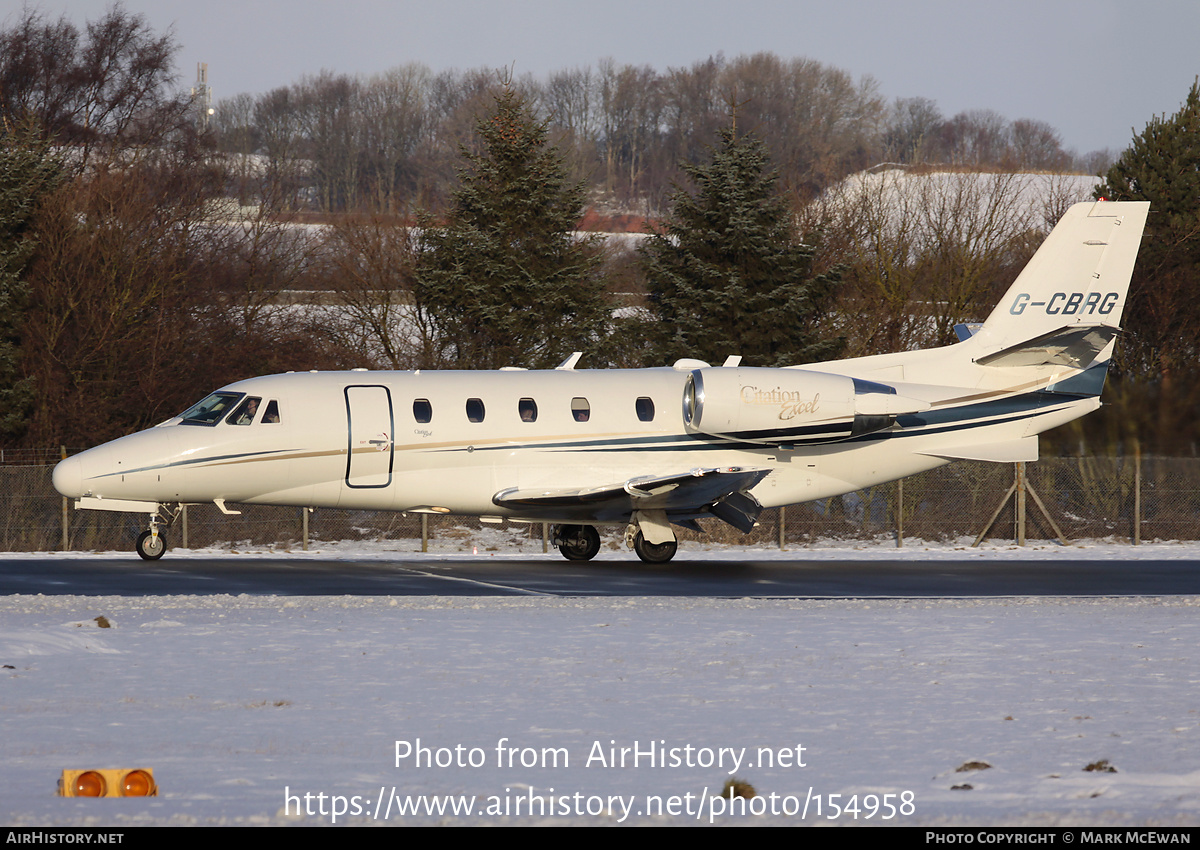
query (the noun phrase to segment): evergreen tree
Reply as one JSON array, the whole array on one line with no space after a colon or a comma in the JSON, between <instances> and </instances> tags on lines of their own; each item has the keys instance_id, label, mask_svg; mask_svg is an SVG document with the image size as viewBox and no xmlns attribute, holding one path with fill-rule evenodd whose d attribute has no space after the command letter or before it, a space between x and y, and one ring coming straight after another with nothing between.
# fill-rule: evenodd
<instances>
[{"instance_id":1,"label":"evergreen tree","mask_svg":"<svg viewBox=\"0 0 1200 850\"><path fill-rule=\"evenodd\" d=\"M1125 313L1125 323L1135 338L1127 349L1136 355L1136 361L1125 360L1135 373L1152 374L1195 360L1200 352L1200 207L1200 78L1196 79L1181 110L1172 117L1156 116L1104 176L1104 182L1096 187L1096 196L1114 200L1139 200L1152 202Z\"/></svg>"},{"instance_id":2,"label":"evergreen tree","mask_svg":"<svg viewBox=\"0 0 1200 850\"><path fill-rule=\"evenodd\" d=\"M584 209L585 187L568 183L562 154L547 143L546 123L535 121L520 94L507 87L495 97L495 110L476 124L481 150L476 153L461 149L469 164L462 171L445 227L437 227L425 216L413 293L419 309L431 327L440 353L438 364L461 368L490 369L508 365L543 367L556 365L573 351L593 349L607 328L609 311L599 270L600 255L595 243L571 235Z\"/></svg>"},{"instance_id":3,"label":"evergreen tree","mask_svg":"<svg viewBox=\"0 0 1200 850\"><path fill-rule=\"evenodd\" d=\"M664 228L645 242L640 252L654 321L648 333L656 341L657 356L667 361L694 356L717 364L737 353L751 366L783 366L830 358L840 350L844 340L823 338L821 320L829 294L840 280L837 272L817 276L813 270L814 249L798 240L791 211L776 189L777 173L769 169L765 144L753 136L738 136L734 127L722 131L720 144L707 164L681 166L695 185L695 194L677 190Z\"/></svg>"},{"instance_id":4,"label":"evergreen tree","mask_svg":"<svg viewBox=\"0 0 1200 850\"><path fill-rule=\"evenodd\" d=\"M1151 206L1122 321L1126 332L1115 351L1116 379L1107 399L1115 408L1109 420L1117 424L1121 442L1137 437L1149 451L1195 451L1200 441L1200 246L1200 81L1197 77L1179 113L1154 118L1103 177L1105 181L1096 187L1096 196L1114 200L1149 200Z\"/></svg>"},{"instance_id":5,"label":"evergreen tree","mask_svg":"<svg viewBox=\"0 0 1200 850\"><path fill-rule=\"evenodd\" d=\"M0 437L14 437L24 429L33 398L31 381L20 376L20 336L22 321L28 303L29 289L24 276L37 244L34 221L40 201L55 187L62 170L61 163L51 154L48 145L33 126L15 128L5 125L0 127Z\"/></svg>"}]
</instances>

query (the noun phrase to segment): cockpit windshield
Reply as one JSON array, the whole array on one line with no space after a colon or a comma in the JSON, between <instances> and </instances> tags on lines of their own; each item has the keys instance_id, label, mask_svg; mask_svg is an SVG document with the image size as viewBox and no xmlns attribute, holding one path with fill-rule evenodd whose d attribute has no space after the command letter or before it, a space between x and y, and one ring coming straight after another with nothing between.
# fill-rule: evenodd
<instances>
[{"instance_id":1,"label":"cockpit windshield","mask_svg":"<svg viewBox=\"0 0 1200 850\"><path fill-rule=\"evenodd\" d=\"M232 410L239 400L243 398L244 393L220 392L215 392L181 414L182 424L213 426Z\"/></svg>"}]
</instances>

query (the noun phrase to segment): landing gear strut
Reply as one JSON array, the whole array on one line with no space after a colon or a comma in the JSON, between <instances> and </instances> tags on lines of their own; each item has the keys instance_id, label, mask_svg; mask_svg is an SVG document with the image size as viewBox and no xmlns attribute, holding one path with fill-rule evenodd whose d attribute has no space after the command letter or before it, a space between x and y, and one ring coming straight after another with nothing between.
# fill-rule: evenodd
<instances>
[{"instance_id":1,"label":"landing gear strut","mask_svg":"<svg viewBox=\"0 0 1200 850\"><path fill-rule=\"evenodd\" d=\"M568 560L579 561L588 561L595 557L599 550L601 545L599 533L593 526L579 525L563 525L552 527L552 542Z\"/></svg>"}]
</instances>

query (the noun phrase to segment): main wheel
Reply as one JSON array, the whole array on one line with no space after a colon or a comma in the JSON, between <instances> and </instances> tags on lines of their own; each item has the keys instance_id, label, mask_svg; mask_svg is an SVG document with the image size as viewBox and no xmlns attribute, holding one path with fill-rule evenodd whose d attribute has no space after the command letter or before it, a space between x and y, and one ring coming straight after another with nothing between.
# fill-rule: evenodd
<instances>
[{"instance_id":1,"label":"main wheel","mask_svg":"<svg viewBox=\"0 0 1200 850\"><path fill-rule=\"evenodd\" d=\"M148 530L141 533L137 539L136 550L140 557L146 560L156 560L162 557L167 548L165 538L161 532L154 535Z\"/></svg>"},{"instance_id":2,"label":"main wheel","mask_svg":"<svg viewBox=\"0 0 1200 850\"><path fill-rule=\"evenodd\" d=\"M599 533L593 526L573 525L568 525L560 527L556 534L560 551L565 558L576 561L588 561L595 557L599 550L601 543Z\"/></svg>"},{"instance_id":3,"label":"main wheel","mask_svg":"<svg viewBox=\"0 0 1200 850\"><path fill-rule=\"evenodd\" d=\"M637 532L634 542L634 549L639 558L645 563L664 563L670 561L675 555L677 551L677 541L673 540L665 543L657 544L650 543L645 540L641 531Z\"/></svg>"}]
</instances>

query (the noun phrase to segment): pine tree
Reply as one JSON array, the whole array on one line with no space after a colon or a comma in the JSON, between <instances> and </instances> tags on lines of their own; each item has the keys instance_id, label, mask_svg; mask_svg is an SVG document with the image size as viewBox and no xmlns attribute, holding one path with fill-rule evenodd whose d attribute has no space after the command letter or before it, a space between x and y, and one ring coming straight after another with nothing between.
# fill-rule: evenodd
<instances>
[{"instance_id":1,"label":"pine tree","mask_svg":"<svg viewBox=\"0 0 1200 850\"><path fill-rule=\"evenodd\" d=\"M717 364L733 353L742 355L747 366L783 366L830 358L841 348L844 340L822 338L820 322L830 293L839 281L839 273L814 274L814 249L797 239L793 216L777 189L777 172L768 169L768 155L762 141L752 136L738 136L734 127L722 130L721 141L707 164L681 166L695 185L695 193L676 191L664 228L648 240L640 251L654 323L649 332L657 344L657 355L668 362L679 357L697 357Z\"/></svg>"},{"instance_id":2,"label":"pine tree","mask_svg":"<svg viewBox=\"0 0 1200 850\"><path fill-rule=\"evenodd\" d=\"M1185 362L1195 362L1200 349L1200 205L1200 77L1194 83L1181 110L1172 117L1155 117L1109 170L1096 190L1096 196L1114 200L1150 200L1151 206L1125 313L1127 328L1135 334L1130 349L1136 356L1132 371L1151 374Z\"/></svg>"},{"instance_id":3,"label":"pine tree","mask_svg":"<svg viewBox=\"0 0 1200 850\"><path fill-rule=\"evenodd\" d=\"M37 244L34 221L40 201L54 188L62 172L61 164L51 153L48 145L33 127L14 128L6 125L0 128L0 437L13 437L24 429L33 398L32 381L21 377L20 360L20 331L30 292L24 276Z\"/></svg>"},{"instance_id":4,"label":"pine tree","mask_svg":"<svg viewBox=\"0 0 1200 850\"><path fill-rule=\"evenodd\" d=\"M1149 451L1195 451L1200 438L1200 186L1200 81L1197 77L1179 113L1154 118L1103 177L1105 181L1096 187L1096 196L1114 200L1148 200L1151 205L1123 317L1124 334L1116 349L1117 378L1107 397L1114 408L1108 419L1116 423L1121 441L1137 438Z\"/></svg>"},{"instance_id":5,"label":"pine tree","mask_svg":"<svg viewBox=\"0 0 1200 850\"><path fill-rule=\"evenodd\" d=\"M571 235L584 207L585 186L569 184L562 155L547 142L547 125L534 119L521 95L507 87L495 97L495 110L476 124L481 152L462 151L469 164L462 170L445 227L434 226L426 215L413 290L418 307L431 326L441 352L440 364L461 368L491 369L509 365L544 367L556 365L575 350L591 351L606 331L609 313L599 269L600 257L596 244Z\"/></svg>"}]
</instances>

